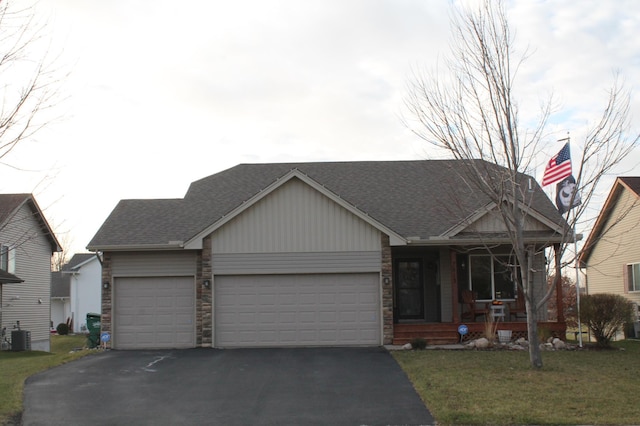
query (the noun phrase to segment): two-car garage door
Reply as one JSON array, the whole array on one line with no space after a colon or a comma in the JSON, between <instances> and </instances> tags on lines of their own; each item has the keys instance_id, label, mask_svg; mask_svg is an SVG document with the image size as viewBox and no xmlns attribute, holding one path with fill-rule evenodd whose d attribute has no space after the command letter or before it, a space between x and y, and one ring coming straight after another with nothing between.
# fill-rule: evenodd
<instances>
[{"instance_id":1,"label":"two-car garage door","mask_svg":"<svg viewBox=\"0 0 640 426\"><path fill-rule=\"evenodd\" d=\"M215 346L221 347L329 346L342 345L377 345L381 343L380 318L379 273L356 274L249 275L215 276L214 308Z\"/></svg>"}]
</instances>

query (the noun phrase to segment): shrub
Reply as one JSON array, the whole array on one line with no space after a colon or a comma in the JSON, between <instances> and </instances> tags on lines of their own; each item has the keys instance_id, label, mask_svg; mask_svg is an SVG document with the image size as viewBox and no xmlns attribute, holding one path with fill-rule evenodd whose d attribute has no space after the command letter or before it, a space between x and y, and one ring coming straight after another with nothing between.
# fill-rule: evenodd
<instances>
[{"instance_id":1,"label":"shrub","mask_svg":"<svg viewBox=\"0 0 640 426\"><path fill-rule=\"evenodd\" d=\"M69 327L68 325L64 323L60 323L56 328L58 335L68 335L69 333Z\"/></svg>"},{"instance_id":2,"label":"shrub","mask_svg":"<svg viewBox=\"0 0 640 426\"><path fill-rule=\"evenodd\" d=\"M427 344L426 340L422 338L414 338L410 343L413 349L422 350L424 350L426 348Z\"/></svg>"},{"instance_id":3,"label":"shrub","mask_svg":"<svg viewBox=\"0 0 640 426\"><path fill-rule=\"evenodd\" d=\"M632 321L632 315L633 311L631 302L619 295L602 293L602 294L585 295L580 302L580 318L583 323L586 324L595 337L598 346L605 347L609 347L612 340L618 332L623 331L625 324Z\"/></svg>"}]
</instances>

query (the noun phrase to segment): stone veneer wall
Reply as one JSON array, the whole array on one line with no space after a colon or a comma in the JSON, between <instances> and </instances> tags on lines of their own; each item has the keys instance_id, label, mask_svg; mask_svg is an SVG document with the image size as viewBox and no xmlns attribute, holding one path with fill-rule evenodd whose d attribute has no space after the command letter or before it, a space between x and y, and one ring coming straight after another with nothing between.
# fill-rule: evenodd
<instances>
[{"instance_id":1,"label":"stone veneer wall","mask_svg":"<svg viewBox=\"0 0 640 426\"><path fill-rule=\"evenodd\" d=\"M197 345L203 347L213 347L212 332L213 327L212 314L212 297L214 284L212 274L212 245L211 236L208 236L203 239L203 247L198 256L198 265L197 278L198 286L197 317L197 321L200 325L197 330ZM210 285L207 289L204 285L204 280L209 280Z\"/></svg>"},{"instance_id":2,"label":"stone veneer wall","mask_svg":"<svg viewBox=\"0 0 640 426\"><path fill-rule=\"evenodd\" d=\"M101 287L101 332L107 332L111 333L112 323L112 292L113 288L112 271L112 257L111 252L104 252L102 262L102 279L100 287ZM110 283L106 289L103 284L103 283ZM108 342L108 347L112 342Z\"/></svg>"},{"instance_id":3,"label":"stone veneer wall","mask_svg":"<svg viewBox=\"0 0 640 426\"><path fill-rule=\"evenodd\" d=\"M393 285L392 262L391 250L389 236L382 233L381 244L381 267L382 289L382 311L383 333L383 344L391 344L394 336L393 321Z\"/></svg>"}]
</instances>

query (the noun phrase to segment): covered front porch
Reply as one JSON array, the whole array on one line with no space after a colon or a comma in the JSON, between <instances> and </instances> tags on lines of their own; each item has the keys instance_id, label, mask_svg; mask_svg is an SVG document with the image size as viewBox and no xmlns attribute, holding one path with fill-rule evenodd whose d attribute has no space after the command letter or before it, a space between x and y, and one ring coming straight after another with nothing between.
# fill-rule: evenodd
<instances>
[{"instance_id":1,"label":"covered front porch","mask_svg":"<svg viewBox=\"0 0 640 426\"><path fill-rule=\"evenodd\" d=\"M398 323L394 324L394 332L393 345L403 345L417 338L422 338L430 345L451 344L473 340L485 336L485 324L481 322L474 323L465 323L468 329L468 333L462 337L458 332L459 323ZM527 322L498 322L496 330L511 330L512 340L522 338L528 339L527 326ZM547 321L543 322L538 322L538 329L547 331L553 335L563 339L566 331L566 324L563 322L554 322Z\"/></svg>"},{"instance_id":2,"label":"covered front porch","mask_svg":"<svg viewBox=\"0 0 640 426\"><path fill-rule=\"evenodd\" d=\"M476 339L485 335L486 320L489 316L495 321L497 330L511 330L512 340L522 337L528 340L527 325L527 315L524 309L523 298L514 279L518 269L504 266L514 263L508 258L509 248L490 253L477 248L469 252L468 248L452 247L411 247L392 249L393 267L393 344L398 345L408 343L417 338L425 339L428 344L449 344ZM537 317L539 331L565 339L566 325L562 308L562 288L556 288L557 321L551 321L545 309ZM536 292L546 288L545 258L541 255L536 269L540 271L535 278ZM461 324L466 325L468 332L462 337L457 330ZM473 301L468 300L468 294L473 294Z\"/></svg>"}]
</instances>

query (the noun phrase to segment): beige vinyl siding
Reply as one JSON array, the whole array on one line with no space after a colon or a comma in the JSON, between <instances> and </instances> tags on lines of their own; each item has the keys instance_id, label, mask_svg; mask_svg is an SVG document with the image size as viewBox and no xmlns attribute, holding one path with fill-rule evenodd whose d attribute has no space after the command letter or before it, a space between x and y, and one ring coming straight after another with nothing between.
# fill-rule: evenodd
<instances>
[{"instance_id":1,"label":"beige vinyl siding","mask_svg":"<svg viewBox=\"0 0 640 426\"><path fill-rule=\"evenodd\" d=\"M497 210L492 210L485 215L474 222L465 229L464 232L503 232L506 230L503 217L502 218ZM526 218L524 229L526 231L549 231L549 228L541 222L532 217L528 216Z\"/></svg>"},{"instance_id":2,"label":"beige vinyl siding","mask_svg":"<svg viewBox=\"0 0 640 426\"><path fill-rule=\"evenodd\" d=\"M379 272L381 267L381 255L379 250L371 252L336 252L304 253L260 253L238 254L213 254L213 269L216 275L243 274L275 274L298 273L326 273Z\"/></svg>"},{"instance_id":3,"label":"beige vinyl siding","mask_svg":"<svg viewBox=\"0 0 640 426\"><path fill-rule=\"evenodd\" d=\"M637 197L628 190L623 189L603 228L608 231L603 237L598 240L592 251L587 267L587 278L588 290L589 294L604 293L620 294L635 302L640 304L640 292L627 292L624 277L624 269L627 264L640 263L640 204Z\"/></svg>"},{"instance_id":4,"label":"beige vinyl siding","mask_svg":"<svg viewBox=\"0 0 640 426\"><path fill-rule=\"evenodd\" d=\"M8 336L18 320L22 329L31 332L31 349L36 350L50 351L50 297L51 275L50 265L52 252L50 242L33 216L33 213L27 205L23 205L13 218L0 230L0 243L8 245L13 247L15 259L15 275L23 279L23 283L3 285L2 304L2 326L7 328Z\"/></svg>"},{"instance_id":5,"label":"beige vinyl siding","mask_svg":"<svg viewBox=\"0 0 640 426\"><path fill-rule=\"evenodd\" d=\"M218 230L213 233L213 253L274 253L319 252L373 251L380 251L380 232L370 225L298 179L292 179Z\"/></svg>"},{"instance_id":6,"label":"beige vinyl siding","mask_svg":"<svg viewBox=\"0 0 640 426\"><path fill-rule=\"evenodd\" d=\"M112 253L112 273L114 277L123 276L132 277L155 276L193 276L196 272L196 253L192 251L161 251L157 252L116 252Z\"/></svg>"}]
</instances>

